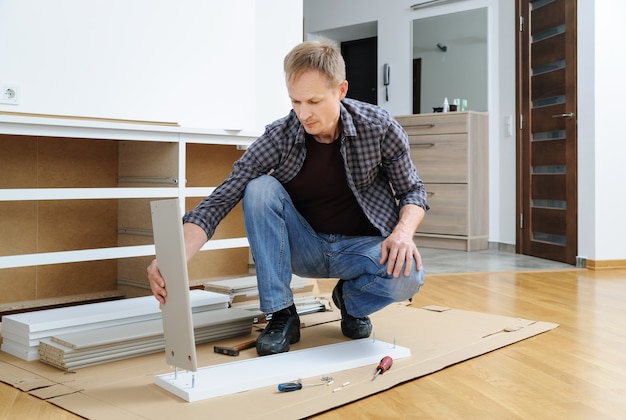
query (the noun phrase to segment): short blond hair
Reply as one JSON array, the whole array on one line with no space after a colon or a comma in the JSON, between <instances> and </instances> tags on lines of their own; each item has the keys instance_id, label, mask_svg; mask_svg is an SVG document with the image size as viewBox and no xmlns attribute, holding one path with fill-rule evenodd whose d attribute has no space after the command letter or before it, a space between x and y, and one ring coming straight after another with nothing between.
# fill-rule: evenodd
<instances>
[{"instance_id":1,"label":"short blond hair","mask_svg":"<svg viewBox=\"0 0 626 420\"><path fill-rule=\"evenodd\" d=\"M317 70L326 78L330 85L338 85L346 79L345 62L337 45L332 41L325 39L319 39L317 40L305 41L293 48L287 55L284 60L284 69L287 82L293 81L304 72L310 70Z\"/></svg>"}]
</instances>

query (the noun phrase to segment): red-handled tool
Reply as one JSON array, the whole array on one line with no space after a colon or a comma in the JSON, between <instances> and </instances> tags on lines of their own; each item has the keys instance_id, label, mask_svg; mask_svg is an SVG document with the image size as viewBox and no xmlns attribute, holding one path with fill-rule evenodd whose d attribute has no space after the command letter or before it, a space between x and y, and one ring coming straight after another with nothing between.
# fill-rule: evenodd
<instances>
[{"instance_id":1,"label":"red-handled tool","mask_svg":"<svg viewBox=\"0 0 626 420\"><path fill-rule=\"evenodd\" d=\"M382 374L391 368L391 367L393 363L393 359L389 356L384 356L381 360L372 379L372 381L380 374Z\"/></svg>"}]
</instances>

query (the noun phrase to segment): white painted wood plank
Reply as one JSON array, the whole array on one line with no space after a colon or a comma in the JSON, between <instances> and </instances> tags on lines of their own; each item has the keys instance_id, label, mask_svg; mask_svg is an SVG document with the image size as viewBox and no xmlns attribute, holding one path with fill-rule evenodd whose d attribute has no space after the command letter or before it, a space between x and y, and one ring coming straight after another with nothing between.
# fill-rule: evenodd
<instances>
[{"instance_id":1,"label":"white painted wood plank","mask_svg":"<svg viewBox=\"0 0 626 420\"><path fill-rule=\"evenodd\" d=\"M241 238L212 239L211 238L201 249L201 251L213 250L224 249L241 248L248 247L249 243L247 237L243 237Z\"/></svg>"},{"instance_id":2,"label":"white painted wood plank","mask_svg":"<svg viewBox=\"0 0 626 420\"><path fill-rule=\"evenodd\" d=\"M107 323L108 322L115 323L119 320L130 318L140 318L147 315L152 319L161 317L158 301L152 296L145 296L136 298L94 303L62 308L51 309L4 316L2 320L3 332L8 329L17 334L22 332L27 335L41 331L50 331L78 325ZM191 307L209 306L213 309L228 307L228 298L221 294L200 290L193 290L189 293Z\"/></svg>"},{"instance_id":3,"label":"white painted wood plank","mask_svg":"<svg viewBox=\"0 0 626 420\"><path fill-rule=\"evenodd\" d=\"M79 349L75 349L62 343L58 343L50 339L41 342L40 346L47 343L43 350L39 352L41 356L44 352L59 354L63 361L78 361L95 355L106 354L115 354L119 351L123 351L140 348L150 345L158 345L161 352L166 346L163 335L155 337L137 340L120 342L105 346L91 347L87 347ZM226 330L205 330L196 335L196 344L228 338L234 334L241 335L246 335L251 333L250 325L245 324L233 327Z\"/></svg>"},{"instance_id":4,"label":"white painted wood plank","mask_svg":"<svg viewBox=\"0 0 626 420\"><path fill-rule=\"evenodd\" d=\"M37 347L23 346L22 344L3 338L1 350L7 353L26 361L33 361L38 359L38 351Z\"/></svg>"},{"instance_id":5,"label":"white painted wood plank","mask_svg":"<svg viewBox=\"0 0 626 420\"><path fill-rule=\"evenodd\" d=\"M93 360L98 360L101 364L113 360L121 360L125 358L143 355L163 351L165 347L165 341L163 336L154 338L120 343L112 345L93 348L75 349L48 339L40 343L40 360L45 361L53 359L68 366L81 367L88 362L93 365ZM246 335L250 333L250 325L243 325L238 327L229 329L226 331L207 331L199 335L200 337L196 339L196 343L199 344L204 342L215 341L230 337L234 334L239 335Z\"/></svg>"},{"instance_id":6,"label":"white painted wood plank","mask_svg":"<svg viewBox=\"0 0 626 420\"><path fill-rule=\"evenodd\" d=\"M44 354L40 355L40 361L63 370L74 370L96 365L130 358L163 351L163 343L148 345L138 346L124 350L117 349L106 352L101 352L88 355L83 355L83 357L66 360L62 354L54 354L52 350L47 350ZM46 350L51 343L42 342L41 347Z\"/></svg>"},{"instance_id":7,"label":"white painted wood plank","mask_svg":"<svg viewBox=\"0 0 626 420\"><path fill-rule=\"evenodd\" d=\"M276 386L280 383L293 381L298 379L326 376L335 372L371 365L373 374L376 366L384 356L389 355L395 360L411 356L410 349L377 340L362 339L267 356L200 368L197 372L180 372L156 376L154 383L188 402L192 402L268 386Z\"/></svg>"},{"instance_id":8,"label":"white painted wood plank","mask_svg":"<svg viewBox=\"0 0 626 420\"><path fill-rule=\"evenodd\" d=\"M97 329L47 339L40 342L39 352L40 360L61 369L76 369L117 360L163 351L165 347L165 339L163 333L163 326L161 320L151 320L142 322ZM261 313L237 308L230 308L193 314L196 344L249 334L252 328L252 320Z\"/></svg>"},{"instance_id":9,"label":"white painted wood plank","mask_svg":"<svg viewBox=\"0 0 626 420\"><path fill-rule=\"evenodd\" d=\"M261 134L254 131L240 130L210 129L187 127L181 127L172 123L149 122L88 120L46 117L13 115L0 115L0 131L4 134L30 135L48 137L67 137L97 139L146 141L200 143L234 145L249 145Z\"/></svg>"},{"instance_id":10,"label":"white painted wood plank","mask_svg":"<svg viewBox=\"0 0 626 420\"><path fill-rule=\"evenodd\" d=\"M183 192L185 197L206 197L212 193L215 189L215 187L187 187L183 189Z\"/></svg>"},{"instance_id":11,"label":"white painted wood plank","mask_svg":"<svg viewBox=\"0 0 626 420\"><path fill-rule=\"evenodd\" d=\"M165 342L163 335L133 340L126 340L102 346L86 347L77 348L70 346L66 342L53 340L54 338L39 342L48 344L46 351L53 351L63 355L65 360L76 359L80 359L90 355L103 354L137 348L150 344L150 345L159 344L163 351ZM227 329L219 328L214 330L212 329L200 330L196 343L199 344L205 341L213 341L226 338L234 333L238 333L238 335L245 335L250 333L251 329L249 324L245 323L237 326L232 326Z\"/></svg>"},{"instance_id":12,"label":"white painted wood plank","mask_svg":"<svg viewBox=\"0 0 626 420\"><path fill-rule=\"evenodd\" d=\"M138 340L158 336L163 336L163 322L158 319L93 329L70 334L54 335L51 340L76 349L109 345L125 341ZM242 322L251 329L253 318L262 315L258 312L250 311L237 308L227 308L192 314L193 329L208 329L218 327L224 323L233 324Z\"/></svg>"},{"instance_id":13,"label":"white painted wood plank","mask_svg":"<svg viewBox=\"0 0 626 420\"><path fill-rule=\"evenodd\" d=\"M53 252L45 253L25 254L6 256L0 256L0 269L53 264L98 260L126 258L155 255L155 249L154 245L140 245L138 246L131 246L93 249ZM249 247L247 237L242 238L212 239L203 246L202 251L218 249L225 249Z\"/></svg>"},{"instance_id":14,"label":"white painted wood plank","mask_svg":"<svg viewBox=\"0 0 626 420\"><path fill-rule=\"evenodd\" d=\"M204 282L205 290L232 295L241 294L254 295L258 295L258 291L257 276L238 277L237 278ZM308 280L293 274L290 286L295 290L302 289L308 285Z\"/></svg>"},{"instance_id":15,"label":"white painted wood plank","mask_svg":"<svg viewBox=\"0 0 626 420\"><path fill-rule=\"evenodd\" d=\"M74 349L48 339L40 342L40 357L43 361L44 355L46 358L53 357L60 362L67 363L72 362L76 364L96 358L105 358L105 360L114 357L120 357L127 352L132 351L137 352L137 355L144 354L149 354L150 352L161 351L164 349L164 341L163 337L158 338L142 340L130 343L126 342L119 345L115 345L100 347L95 349L79 350ZM150 349L151 351L143 353L143 349Z\"/></svg>"},{"instance_id":16,"label":"white painted wood plank","mask_svg":"<svg viewBox=\"0 0 626 420\"><path fill-rule=\"evenodd\" d=\"M54 360L67 366L81 367L87 363L93 366L95 360L103 363L113 360L121 360L125 358L137 356L163 351L165 347L165 341L163 335L151 338L121 342L105 346L91 347L76 349L49 339L40 342L39 355L42 361ZM250 333L251 329L249 324L244 324L227 329L211 330L203 331L196 336L196 344L219 340L237 335L246 335Z\"/></svg>"},{"instance_id":17,"label":"white painted wood plank","mask_svg":"<svg viewBox=\"0 0 626 420\"><path fill-rule=\"evenodd\" d=\"M164 198L177 197L179 193L178 187L153 187L149 188L131 187L117 187L115 188L40 188L16 189L0 190L0 201L30 201L53 200L74 200L95 199L154 198Z\"/></svg>"},{"instance_id":18,"label":"white painted wood plank","mask_svg":"<svg viewBox=\"0 0 626 420\"><path fill-rule=\"evenodd\" d=\"M182 218L179 199L151 201L151 210L156 256L159 263L159 269L166 283L167 295L166 303L161 305L162 316L166 347L165 352L168 364L187 370L197 371L197 360L192 318L191 314L189 296L189 284L182 224Z\"/></svg>"},{"instance_id":19,"label":"white painted wood plank","mask_svg":"<svg viewBox=\"0 0 626 420\"><path fill-rule=\"evenodd\" d=\"M3 317L3 341L0 349L19 358L29 361L38 359L38 349L39 341L56 334L66 334L96 328L122 324L150 319L160 319L161 315L156 299L151 296L116 301L92 303L73 307L61 308L11 315ZM198 290L193 290L190 294L192 306L194 312L222 309L228 307L228 298L220 294Z\"/></svg>"},{"instance_id":20,"label":"white painted wood plank","mask_svg":"<svg viewBox=\"0 0 626 420\"><path fill-rule=\"evenodd\" d=\"M86 261L136 257L154 255L154 245L141 245L139 246L131 246L65 251L42 253L24 254L0 257L0 269L5 268L22 267Z\"/></svg>"}]
</instances>

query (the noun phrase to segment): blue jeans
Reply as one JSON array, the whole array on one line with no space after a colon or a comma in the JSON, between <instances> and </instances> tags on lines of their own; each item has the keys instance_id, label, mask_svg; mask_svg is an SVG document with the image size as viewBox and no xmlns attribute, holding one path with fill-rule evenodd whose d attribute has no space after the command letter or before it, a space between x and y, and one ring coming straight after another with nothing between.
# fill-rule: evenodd
<instances>
[{"instance_id":1,"label":"blue jeans","mask_svg":"<svg viewBox=\"0 0 626 420\"><path fill-rule=\"evenodd\" d=\"M347 312L354 317L364 317L394 302L407 300L417 293L424 282L424 272L415 270L406 278L402 273L398 279L386 273L386 264L380 264L382 236L351 236L317 233L295 208L289 195L280 182L271 176L265 175L251 181L246 188L243 200L245 226L256 268L261 312L272 313L289 306L294 302L290 285L292 273L309 278L339 278L344 280L343 297Z\"/></svg>"}]
</instances>

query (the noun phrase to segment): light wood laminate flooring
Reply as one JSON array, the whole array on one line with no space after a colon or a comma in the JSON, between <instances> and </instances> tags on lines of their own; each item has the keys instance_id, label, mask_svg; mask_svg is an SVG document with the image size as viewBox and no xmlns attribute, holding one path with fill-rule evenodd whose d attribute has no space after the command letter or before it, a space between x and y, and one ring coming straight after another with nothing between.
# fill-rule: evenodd
<instances>
[{"instance_id":1,"label":"light wood laminate flooring","mask_svg":"<svg viewBox=\"0 0 626 420\"><path fill-rule=\"evenodd\" d=\"M426 283L413 302L415 306L440 305L461 309L559 323L559 327L554 330L402 384L386 391L318 415L316 419L332 420L349 418L374 419L623 419L626 412L626 270L609 270L595 271L547 264L546 268L518 265L515 271L502 271L497 267L480 272L427 274ZM75 419L79 417L4 384L0 384L0 419ZM323 292L332 290L334 282L321 280L319 285Z\"/></svg>"}]
</instances>

